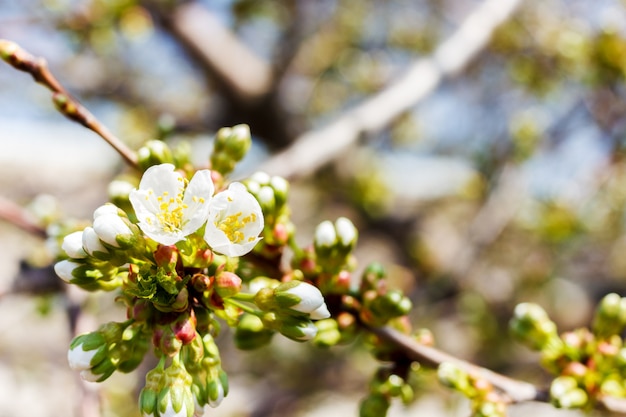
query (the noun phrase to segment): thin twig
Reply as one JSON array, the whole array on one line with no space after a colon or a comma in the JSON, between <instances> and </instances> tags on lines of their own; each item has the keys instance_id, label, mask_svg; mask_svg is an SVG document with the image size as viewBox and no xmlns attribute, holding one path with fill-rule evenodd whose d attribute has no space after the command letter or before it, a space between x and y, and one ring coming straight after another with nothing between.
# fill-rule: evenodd
<instances>
[{"instance_id":1,"label":"thin twig","mask_svg":"<svg viewBox=\"0 0 626 417\"><path fill-rule=\"evenodd\" d=\"M53 92L53 100L58 110L68 118L95 132L114 148L130 165L136 168L138 166L137 155L127 145L111 132L90 112L75 99L69 93L49 70L46 60L32 55L13 42L0 38L0 57L15 68L28 73L39 83L43 85Z\"/></svg>"},{"instance_id":2,"label":"thin twig","mask_svg":"<svg viewBox=\"0 0 626 417\"><path fill-rule=\"evenodd\" d=\"M324 164L329 162L343 153L364 134L378 131L389 125L392 121L421 101L434 91L444 78L456 75L472 61L487 45L495 29L509 18L517 7L521 4L521 0L486 0L475 9L452 36L438 47L431 57L421 59L414 63L399 80L344 114L328 125L301 135L292 146L272 157L262 165L261 170L289 178L308 175Z\"/></svg>"},{"instance_id":3,"label":"thin twig","mask_svg":"<svg viewBox=\"0 0 626 417\"><path fill-rule=\"evenodd\" d=\"M423 364L436 367L445 362L453 363L472 375L486 380L509 397L512 403L531 401L548 401L549 397L548 392L529 383L513 379L457 358L435 348L418 343L412 338L389 327L380 327L369 329L374 333L383 339L394 344L404 352L409 359L415 360Z\"/></svg>"},{"instance_id":4,"label":"thin twig","mask_svg":"<svg viewBox=\"0 0 626 417\"><path fill-rule=\"evenodd\" d=\"M12 201L0 196L0 218L12 224L33 235L44 238L47 236L45 228L38 224L35 218L23 208Z\"/></svg>"}]
</instances>

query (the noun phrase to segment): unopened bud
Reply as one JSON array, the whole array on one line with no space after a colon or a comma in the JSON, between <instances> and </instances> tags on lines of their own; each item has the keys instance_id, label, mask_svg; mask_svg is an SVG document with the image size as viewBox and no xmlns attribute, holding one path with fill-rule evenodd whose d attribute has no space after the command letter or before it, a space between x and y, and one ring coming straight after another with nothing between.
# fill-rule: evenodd
<instances>
[{"instance_id":1,"label":"unopened bud","mask_svg":"<svg viewBox=\"0 0 626 417\"><path fill-rule=\"evenodd\" d=\"M165 142L158 140L149 141L137 151L138 161L139 167L144 171L148 169L149 167L165 163L172 163L174 162L171 150Z\"/></svg>"},{"instance_id":2,"label":"unopened bud","mask_svg":"<svg viewBox=\"0 0 626 417\"><path fill-rule=\"evenodd\" d=\"M242 285L242 281L240 277L234 273L227 271L223 271L216 277L215 284L215 289L220 297L225 298L233 296L239 293L241 289Z\"/></svg>"}]
</instances>

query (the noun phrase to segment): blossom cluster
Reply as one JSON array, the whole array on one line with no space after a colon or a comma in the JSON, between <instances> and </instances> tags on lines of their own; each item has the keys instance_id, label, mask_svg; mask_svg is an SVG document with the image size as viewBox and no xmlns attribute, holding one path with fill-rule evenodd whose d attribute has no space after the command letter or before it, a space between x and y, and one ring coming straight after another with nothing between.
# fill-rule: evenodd
<instances>
[{"instance_id":1,"label":"blossom cluster","mask_svg":"<svg viewBox=\"0 0 626 417\"><path fill-rule=\"evenodd\" d=\"M286 180L273 177L271 192L280 205L267 206L267 198L261 198L242 183L235 182L222 188L222 177L214 170L199 170L190 176L169 162L147 167L137 187L129 189L122 205L106 204L95 210L92 225L66 235L61 246L66 256L55 265L55 272L64 280L88 291L120 289L119 300L126 304L127 321L119 323L107 323L97 330L77 337L72 342L68 355L69 365L87 381L101 382L116 371L129 372L137 367L151 346L160 364L147 374L139 405L143 414L153 416L188 416L202 414L206 406L217 406L228 392L227 374L221 369L218 349L213 340L219 331L221 318L240 332L250 327L251 319L262 328L247 334L248 346L259 346L259 333L267 343L275 332L297 341L314 339L318 331L314 321L330 318L330 313L319 289L301 280L287 282L245 274L245 261L239 261L269 235L273 246L277 245L275 230L280 229L285 214ZM265 227L266 211L272 222L269 230ZM262 280L268 285L258 285Z\"/></svg>"}]
</instances>

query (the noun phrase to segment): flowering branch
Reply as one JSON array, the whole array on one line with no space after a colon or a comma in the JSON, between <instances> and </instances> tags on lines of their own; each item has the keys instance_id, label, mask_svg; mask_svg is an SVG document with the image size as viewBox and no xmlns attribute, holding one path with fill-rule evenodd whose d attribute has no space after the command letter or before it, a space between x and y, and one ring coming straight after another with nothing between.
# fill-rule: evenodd
<instances>
[{"instance_id":1,"label":"flowering branch","mask_svg":"<svg viewBox=\"0 0 626 417\"><path fill-rule=\"evenodd\" d=\"M4 39L0 39L0 58L15 68L30 74L35 81L43 85L53 92L52 98L58 111L70 119L80 124L96 133L112 146L125 160L130 166L137 167L137 155L130 149L116 136L107 129L103 124L99 122L93 114L72 97L50 71L44 58L33 56L15 43Z\"/></svg>"}]
</instances>

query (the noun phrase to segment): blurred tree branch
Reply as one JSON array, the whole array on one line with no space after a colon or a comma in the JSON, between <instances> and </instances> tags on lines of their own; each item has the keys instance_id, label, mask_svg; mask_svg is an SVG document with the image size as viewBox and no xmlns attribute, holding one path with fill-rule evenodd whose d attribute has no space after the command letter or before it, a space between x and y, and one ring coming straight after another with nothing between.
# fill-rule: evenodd
<instances>
[{"instance_id":1,"label":"blurred tree branch","mask_svg":"<svg viewBox=\"0 0 626 417\"><path fill-rule=\"evenodd\" d=\"M222 24L213 13L197 2L191 1L179 5L170 11L153 10L165 28L190 54L199 66L205 70L215 88L225 99L223 114L225 119L218 121L219 125L232 125L245 122L250 125L253 131L265 140L268 146L276 148L284 147L292 141L292 137L285 122L287 119L277 97L276 80L271 66L242 43L232 31ZM286 54L281 60L288 63L290 54Z\"/></svg>"},{"instance_id":2,"label":"blurred tree branch","mask_svg":"<svg viewBox=\"0 0 626 417\"><path fill-rule=\"evenodd\" d=\"M400 79L356 107L340 116L333 122L324 127L307 132L297 138L294 144L271 158L262 165L261 170L289 178L309 175L321 166L339 156L363 135L381 130L403 113L420 102L436 89L444 78L454 76L464 69L486 46L494 30L508 19L520 4L522 0L486 0L471 13L453 35L438 47L431 57L420 59L412 65Z\"/></svg>"}]
</instances>

